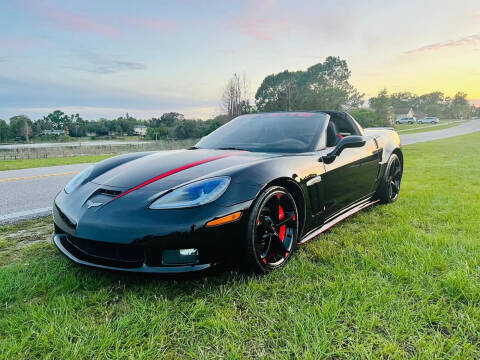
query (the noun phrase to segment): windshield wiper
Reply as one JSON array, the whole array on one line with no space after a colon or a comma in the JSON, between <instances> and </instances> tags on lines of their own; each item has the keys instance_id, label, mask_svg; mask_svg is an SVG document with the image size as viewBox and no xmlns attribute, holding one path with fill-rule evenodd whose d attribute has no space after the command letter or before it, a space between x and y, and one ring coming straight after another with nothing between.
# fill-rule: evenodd
<instances>
[{"instance_id":1,"label":"windshield wiper","mask_svg":"<svg viewBox=\"0 0 480 360\"><path fill-rule=\"evenodd\" d=\"M219 147L221 148L216 148L216 150L231 150L246 151L250 151L250 150L242 148L232 147Z\"/></svg>"}]
</instances>

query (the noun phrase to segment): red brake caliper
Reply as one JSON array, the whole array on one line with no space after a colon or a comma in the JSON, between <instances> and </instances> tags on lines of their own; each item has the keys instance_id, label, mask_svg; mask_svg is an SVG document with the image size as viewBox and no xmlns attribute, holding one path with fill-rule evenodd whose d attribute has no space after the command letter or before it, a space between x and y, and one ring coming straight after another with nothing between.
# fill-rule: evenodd
<instances>
[{"instance_id":1,"label":"red brake caliper","mask_svg":"<svg viewBox=\"0 0 480 360\"><path fill-rule=\"evenodd\" d=\"M284 242L285 237L286 233L286 225L282 225L279 230L279 237L282 242ZM285 217L285 213L282 206L280 204L279 207L279 221L282 221ZM288 256L288 252L286 252L284 257Z\"/></svg>"},{"instance_id":2,"label":"red brake caliper","mask_svg":"<svg viewBox=\"0 0 480 360\"><path fill-rule=\"evenodd\" d=\"M282 225L279 230L279 236L283 243L285 237L286 231L286 225ZM285 217L285 213L282 206L280 204L279 207L279 221L282 221Z\"/></svg>"}]
</instances>

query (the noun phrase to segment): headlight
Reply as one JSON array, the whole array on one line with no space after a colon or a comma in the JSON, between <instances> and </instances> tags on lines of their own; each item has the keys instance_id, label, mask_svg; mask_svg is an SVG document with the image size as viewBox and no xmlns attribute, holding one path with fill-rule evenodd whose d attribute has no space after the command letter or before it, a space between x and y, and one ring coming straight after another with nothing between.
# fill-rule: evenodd
<instances>
[{"instance_id":1,"label":"headlight","mask_svg":"<svg viewBox=\"0 0 480 360\"><path fill-rule=\"evenodd\" d=\"M230 177L216 177L195 182L176 189L166 194L155 201L150 206L151 209L171 209L193 207L203 205L214 201L220 197L226 190L230 182Z\"/></svg>"},{"instance_id":2,"label":"headlight","mask_svg":"<svg viewBox=\"0 0 480 360\"><path fill-rule=\"evenodd\" d=\"M68 195L72 192L88 178L91 174L93 170L94 166L92 165L85 169L74 177L75 178L71 179L69 183L65 186L64 190Z\"/></svg>"}]
</instances>

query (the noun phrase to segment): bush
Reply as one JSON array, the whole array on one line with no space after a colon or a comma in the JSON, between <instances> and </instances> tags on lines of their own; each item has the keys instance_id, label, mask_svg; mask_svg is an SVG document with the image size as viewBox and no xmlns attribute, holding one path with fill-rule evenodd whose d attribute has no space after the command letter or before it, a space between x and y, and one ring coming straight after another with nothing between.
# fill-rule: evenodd
<instances>
[{"instance_id":1,"label":"bush","mask_svg":"<svg viewBox=\"0 0 480 360\"><path fill-rule=\"evenodd\" d=\"M368 109L356 109L349 112L362 127L383 127L391 125L387 119L382 119L375 111Z\"/></svg>"}]
</instances>

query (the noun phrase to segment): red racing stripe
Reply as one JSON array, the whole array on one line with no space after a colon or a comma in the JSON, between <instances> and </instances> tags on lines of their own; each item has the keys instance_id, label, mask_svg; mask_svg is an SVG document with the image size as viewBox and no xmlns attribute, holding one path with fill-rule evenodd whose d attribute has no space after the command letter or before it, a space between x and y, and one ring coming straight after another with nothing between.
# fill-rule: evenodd
<instances>
[{"instance_id":1,"label":"red racing stripe","mask_svg":"<svg viewBox=\"0 0 480 360\"><path fill-rule=\"evenodd\" d=\"M110 201L118 199L126 195L147 185L182 171L199 165L213 161L219 159L235 155L244 151L236 151L233 152L209 158L192 163L188 164L159 175L140 184L118 195Z\"/></svg>"}]
</instances>

